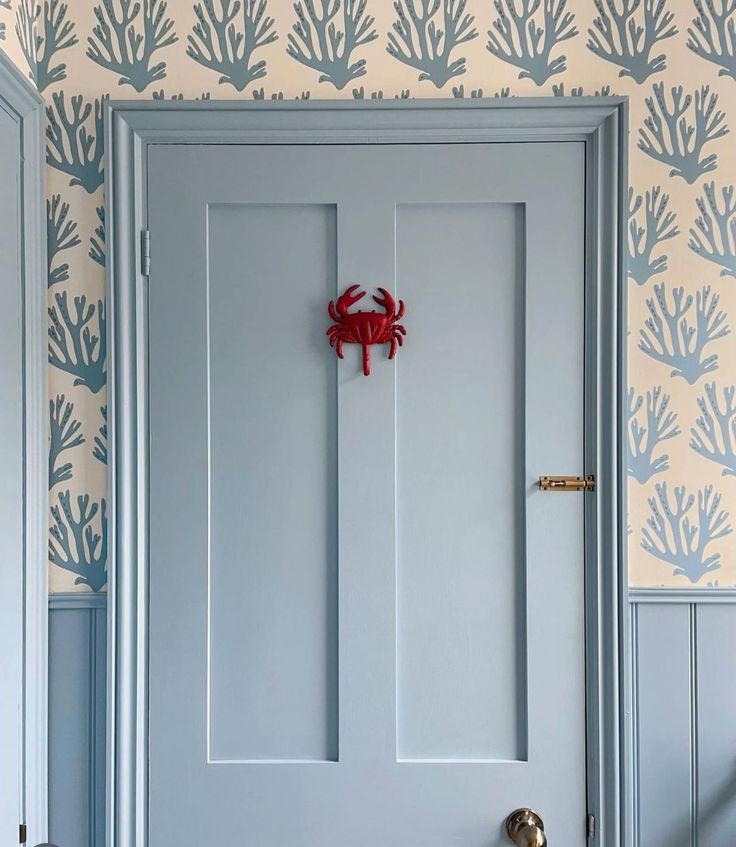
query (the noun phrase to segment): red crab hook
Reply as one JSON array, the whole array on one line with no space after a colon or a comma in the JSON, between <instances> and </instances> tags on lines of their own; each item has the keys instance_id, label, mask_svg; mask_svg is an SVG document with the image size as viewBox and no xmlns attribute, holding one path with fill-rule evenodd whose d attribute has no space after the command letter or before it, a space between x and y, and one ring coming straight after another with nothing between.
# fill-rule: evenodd
<instances>
[{"instance_id":1,"label":"red crab hook","mask_svg":"<svg viewBox=\"0 0 736 847\"><path fill-rule=\"evenodd\" d=\"M389 359L394 358L398 347L402 345L407 330L398 322L404 314L404 303L400 300L396 311L394 297L384 288L378 288L381 296L372 295L375 303L383 309L383 314L374 310L349 312L349 308L365 296L366 292L360 290L359 284L352 284L334 301L330 300L327 310L329 315L334 322L326 331L331 346L335 347L337 356L342 359L343 353L342 347L344 343L361 344L363 375L370 375L370 344L390 344Z\"/></svg>"}]
</instances>

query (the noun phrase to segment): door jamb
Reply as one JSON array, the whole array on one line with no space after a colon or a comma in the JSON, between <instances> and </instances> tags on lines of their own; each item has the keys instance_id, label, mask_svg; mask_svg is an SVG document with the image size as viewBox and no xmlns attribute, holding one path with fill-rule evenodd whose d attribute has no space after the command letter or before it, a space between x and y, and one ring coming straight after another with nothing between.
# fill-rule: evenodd
<instances>
[{"instance_id":1,"label":"door jamb","mask_svg":"<svg viewBox=\"0 0 736 847\"><path fill-rule=\"evenodd\" d=\"M21 262L23 373L23 427L24 526L22 667L24 676L20 704L22 744L21 764L22 768L20 822L27 825L27 837L35 843L46 841L48 816L47 736L48 728L47 647L48 617L48 573L47 540L48 527L47 360L46 352L47 324L46 221L44 203L45 158L43 141L44 103L40 95L1 49L0 52L0 106L15 118L19 129L19 154L21 158Z\"/></svg>"},{"instance_id":2,"label":"door jamb","mask_svg":"<svg viewBox=\"0 0 736 847\"><path fill-rule=\"evenodd\" d=\"M169 102L109 101L106 106L106 212L108 224L107 292L110 366L109 465L110 533L108 643L108 847L147 847L147 471L147 279L141 272L141 233L147 229L145 170L148 144L458 143L512 141L580 141L586 143L586 363L586 437L583 473L596 475L596 495L586 495L586 633L588 809L598 824L588 843L597 847L618 847L626 842L627 645L625 456L624 439L626 284L627 99L622 96L472 100L243 102L239 101Z\"/></svg>"}]
</instances>

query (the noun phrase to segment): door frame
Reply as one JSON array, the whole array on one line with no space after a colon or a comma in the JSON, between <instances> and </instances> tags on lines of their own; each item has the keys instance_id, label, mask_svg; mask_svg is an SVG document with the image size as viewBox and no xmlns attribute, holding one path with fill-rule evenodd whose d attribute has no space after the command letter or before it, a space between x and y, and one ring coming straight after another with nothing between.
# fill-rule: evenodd
<instances>
[{"instance_id":1,"label":"door frame","mask_svg":"<svg viewBox=\"0 0 736 847\"><path fill-rule=\"evenodd\" d=\"M18 699L19 726L18 757L0 756L0 767L11 769L19 791L18 824L25 824L27 838L35 843L46 841L48 813L47 740L48 720L47 666L48 600L48 484L47 303L46 234L45 198L44 103L38 92L0 49L0 107L16 121L20 170L20 238L17 248L20 256L22 324L19 331L23 368L23 526L15 530L21 532L24 552L19 584L22 608L22 632L8 631L0 614L0 642L8 655L18 650L23 677L17 687L11 683L12 692ZM0 583L5 588L4 575Z\"/></svg>"},{"instance_id":2,"label":"door frame","mask_svg":"<svg viewBox=\"0 0 736 847\"><path fill-rule=\"evenodd\" d=\"M625 840L627 642L626 501L624 401L626 388L626 285L627 99L622 97L579 97L571 98L502 98L490 100L334 101L202 101L108 101L105 109L106 209L108 224L107 298L109 337L109 487L110 515L108 629L108 847L147 847L147 658L148 590L147 319L146 174L147 149L150 144L233 144L438 143L578 141L586 145L585 374L585 420L584 473L596 475L596 492L585 499L586 708L588 809L597 823L588 843L600 847L619 847ZM149 261L157 262L153 243Z\"/></svg>"}]
</instances>

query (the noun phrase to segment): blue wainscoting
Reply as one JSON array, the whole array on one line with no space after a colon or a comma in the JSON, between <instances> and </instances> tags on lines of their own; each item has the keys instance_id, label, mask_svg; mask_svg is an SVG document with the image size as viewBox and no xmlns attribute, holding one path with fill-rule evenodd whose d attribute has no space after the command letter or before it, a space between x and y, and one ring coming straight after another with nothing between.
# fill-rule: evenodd
<instances>
[{"instance_id":1,"label":"blue wainscoting","mask_svg":"<svg viewBox=\"0 0 736 847\"><path fill-rule=\"evenodd\" d=\"M718 844L731 844L736 830L736 590L631 590L630 594L632 667L633 847L707 847ZM61 847L99 847L104 844L105 750L106 600L104 594L55 594L50 597L50 682L49 771L50 787L50 840Z\"/></svg>"},{"instance_id":2,"label":"blue wainscoting","mask_svg":"<svg viewBox=\"0 0 736 847\"><path fill-rule=\"evenodd\" d=\"M631 609L633 766L633 847L708 847L736 842L736 590L631 590Z\"/></svg>"},{"instance_id":3,"label":"blue wainscoting","mask_svg":"<svg viewBox=\"0 0 736 847\"><path fill-rule=\"evenodd\" d=\"M102 847L105 842L105 742L106 678L106 595L89 593L73 594L50 594L49 603L49 839L60 847Z\"/></svg>"}]
</instances>

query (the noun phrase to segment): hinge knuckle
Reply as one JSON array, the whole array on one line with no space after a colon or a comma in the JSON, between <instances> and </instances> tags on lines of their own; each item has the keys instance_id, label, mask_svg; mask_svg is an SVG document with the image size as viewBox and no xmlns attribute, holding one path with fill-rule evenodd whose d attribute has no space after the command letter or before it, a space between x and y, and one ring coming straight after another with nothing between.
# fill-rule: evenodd
<instances>
[{"instance_id":1,"label":"hinge knuckle","mask_svg":"<svg viewBox=\"0 0 736 847\"><path fill-rule=\"evenodd\" d=\"M146 276L149 276L150 272L150 231L147 229L141 231L141 273Z\"/></svg>"},{"instance_id":2,"label":"hinge knuckle","mask_svg":"<svg viewBox=\"0 0 736 847\"><path fill-rule=\"evenodd\" d=\"M27 840L27 827L25 823L19 824L19 844L26 844Z\"/></svg>"},{"instance_id":3,"label":"hinge knuckle","mask_svg":"<svg viewBox=\"0 0 736 847\"><path fill-rule=\"evenodd\" d=\"M594 814L588 814L586 818L586 835L588 839L594 839L596 835L596 820Z\"/></svg>"}]
</instances>

